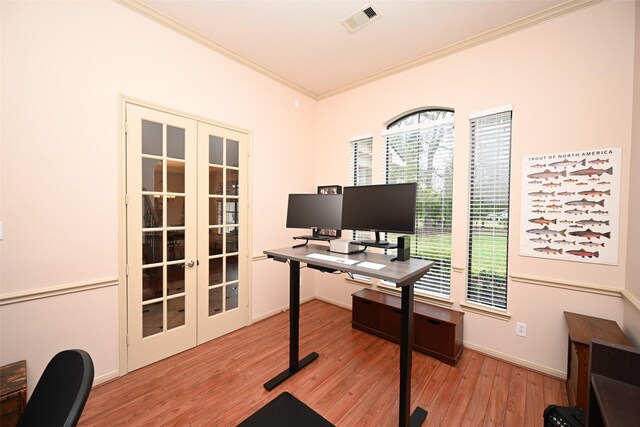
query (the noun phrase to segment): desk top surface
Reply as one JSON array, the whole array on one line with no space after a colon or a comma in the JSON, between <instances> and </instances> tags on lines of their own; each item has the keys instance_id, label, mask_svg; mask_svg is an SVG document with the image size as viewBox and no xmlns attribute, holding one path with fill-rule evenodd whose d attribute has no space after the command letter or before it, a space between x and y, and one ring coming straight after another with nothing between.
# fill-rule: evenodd
<instances>
[{"instance_id":1,"label":"desk top surface","mask_svg":"<svg viewBox=\"0 0 640 427\"><path fill-rule=\"evenodd\" d=\"M432 266L434 262L415 258L411 258L406 261L391 261L393 256L378 253L368 252L349 254L342 254L328 251L329 247L325 245L310 244L296 248L288 247L263 251L267 255L306 263L323 267L331 268L345 272L355 273L390 281L395 283L398 288L412 283L427 272ZM356 264L348 265L330 261L306 257L311 254L318 254L329 255L338 258L355 260L359 263L366 262L385 265L385 267L379 270L361 267Z\"/></svg>"}]
</instances>

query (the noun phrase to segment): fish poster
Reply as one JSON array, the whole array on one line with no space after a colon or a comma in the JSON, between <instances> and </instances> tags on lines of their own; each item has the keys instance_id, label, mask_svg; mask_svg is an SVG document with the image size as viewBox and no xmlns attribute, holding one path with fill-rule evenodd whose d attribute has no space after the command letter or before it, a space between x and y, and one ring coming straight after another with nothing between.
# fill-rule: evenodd
<instances>
[{"instance_id":1,"label":"fish poster","mask_svg":"<svg viewBox=\"0 0 640 427\"><path fill-rule=\"evenodd\" d=\"M554 259L613 265L618 265L620 186L621 148L611 148L562 153L525 156L523 162L520 246L520 255Z\"/></svg>"}]
</instances>

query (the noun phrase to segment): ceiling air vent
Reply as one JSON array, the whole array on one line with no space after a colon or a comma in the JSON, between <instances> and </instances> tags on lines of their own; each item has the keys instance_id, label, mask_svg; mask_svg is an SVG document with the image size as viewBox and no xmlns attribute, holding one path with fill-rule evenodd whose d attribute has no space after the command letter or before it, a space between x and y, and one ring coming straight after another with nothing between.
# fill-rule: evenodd
<instances>
[{"instance_id":1,"label":"ceiling air vent","mask_svg":"<svg viewBox=\"0 0 640 427\"><path fill-rule=\"evenodd\" d=\"M342 23L352 32L356 31L364 26L369 23L380 17L379 13L376 6L372 3L371 3L342 20Z\"/></svg>"}]
</instances>

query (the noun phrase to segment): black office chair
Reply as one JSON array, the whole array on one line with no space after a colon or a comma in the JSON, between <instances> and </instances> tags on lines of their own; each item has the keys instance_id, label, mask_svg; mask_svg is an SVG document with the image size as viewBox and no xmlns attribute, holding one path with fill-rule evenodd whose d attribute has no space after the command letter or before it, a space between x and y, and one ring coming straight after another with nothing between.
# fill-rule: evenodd
<instances>
[{"instance_id":1,"label":"black office chair","mask_svg":"<svg viewBox=\"0 0 640 427\"><path fill-rule=\"evenodd\" d=\"M92 360L89 354L83 350L74 349L62 351L54 356L45 369L34 390L17 425L19 427L36 427L40 426L53 427L69 427L76 426L83 410L92 386L94 375L94 368Z\"/></svg>"}]
</instances>

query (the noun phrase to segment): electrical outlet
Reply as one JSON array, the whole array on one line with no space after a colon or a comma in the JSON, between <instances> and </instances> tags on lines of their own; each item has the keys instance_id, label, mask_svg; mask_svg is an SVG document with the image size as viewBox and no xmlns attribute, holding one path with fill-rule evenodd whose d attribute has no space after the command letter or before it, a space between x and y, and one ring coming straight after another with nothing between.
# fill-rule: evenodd
<instances>
[{"instance_id":1,"label":"electrical outlet","mask_svg":"<svg viewBox=\"0 0 640 427\"><path fill-rule=\"evenodd\" d=\"M521 323L519 321L516 325L516 335L523 337L526 337L527 331L527 326L525 323Z\"/></svg>"}]
</instances>

